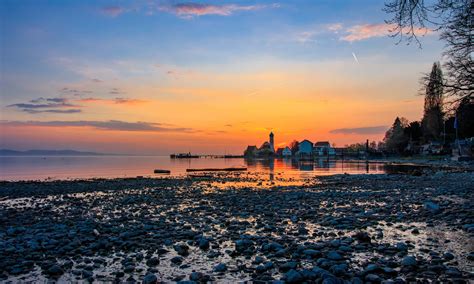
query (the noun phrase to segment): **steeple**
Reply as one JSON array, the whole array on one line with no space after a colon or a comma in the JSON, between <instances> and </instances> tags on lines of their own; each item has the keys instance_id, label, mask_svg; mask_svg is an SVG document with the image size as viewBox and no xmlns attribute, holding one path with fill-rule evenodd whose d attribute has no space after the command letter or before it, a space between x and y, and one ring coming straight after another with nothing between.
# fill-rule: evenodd
<instances>
[{"instance_id":1,"label":"steeple","mask_svg":"<svg viewBox=\"0 0 474 284\"><path fill-rule=\"evenodd\" d=\"M269 137L269 141L272 151L275 152L274 143L274 136L273 132L270 132Z\"/></svg>"}]
</instances>

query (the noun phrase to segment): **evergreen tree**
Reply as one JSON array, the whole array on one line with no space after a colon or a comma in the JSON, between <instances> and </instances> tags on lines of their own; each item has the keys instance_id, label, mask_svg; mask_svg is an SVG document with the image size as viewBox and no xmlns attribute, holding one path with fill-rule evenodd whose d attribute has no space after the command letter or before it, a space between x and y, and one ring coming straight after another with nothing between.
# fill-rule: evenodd
<instances>
[{"instance_id":1,"label":"evergreen tree","mask_svg":"<svg viewBox=\"0 0 474 284\"><path fill-rule=\"evenodd\" d=\"M419 142L421 137L422 137L422 131L420 122L416 121L413 121L404 129L407 136L412 142Z\"/></svg>"},{"instance_id":2,"label":"evergreen tree","mask_svg":"<svg viewBox=\"0 0 474 284\"><path fill-rule=\"evenodd\" d=\"M421 123L422 125L423 136L426 142L427 141L439 140L443 129L444 118L443 107L443 74L439 62L434 62L431 73L424 79L426 83L426 87L423 119Z\"/></svg>"},{"instance_id":3,"label":"evergreen tree","mask_svg":"<svg viewBox=\"0 0 474 284\"><path fill-rule=\"evenodd\" d=\"M409 139L405 133L405 129L408 125L408 121L404 118L397 117L394 122L391 128L386 132L384 140L385 147L387 151L397 153L402 153L406 147L408 143Z\"/></svg>"}]
</instances>

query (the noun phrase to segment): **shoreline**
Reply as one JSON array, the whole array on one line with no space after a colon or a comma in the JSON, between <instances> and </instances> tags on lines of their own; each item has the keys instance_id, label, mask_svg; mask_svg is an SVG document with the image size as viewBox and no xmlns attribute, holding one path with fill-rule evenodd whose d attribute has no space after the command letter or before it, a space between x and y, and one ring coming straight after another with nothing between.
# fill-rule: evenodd
<instances>
[{"instance_id":1,"label":"shoreline","mask_svg":"<svg viewBox=\"0 0 474 284\"><path fill-rule=\"evenodd\" d=\"M452 172L438 171L417 176L392 174L323 176L299 182L277 177L273 185L257 174L219 173L199 178L127 179L38 182L4 182L0 191L0 245L0 281L117 281L123 282L157 280L169 282L185 280L198 282L272 281L280 279L289 283L305 281L371 281L375 283L390 279L398 283L413 281L474 281L474 198L474 175L469 172Z\"/></svg>"},{"instance_id":2,"label":"shoreline","mask_svg":"<svg viewBox=\"0 0 474 284\"><path fill-rule=\"evenodd\" d=\"M368 173L371 174L411 174L415 170L442 171L465 172L474 172L474 161L462 162L447 160L413 159L405 159L396 158L392 159L371 159L367 160L361 159L347 159L343 160L339 159L329 159L328 162L340 162L350 164L380 164L389 169L384 173ZM86 177L60 177L56 178L52 177L48 177L40 179L0 179L0 184L4 183L27 182L44 182L67 181L103 180L109 180L122 179L126 180L131 179L143 179L184 178L192 176L191 173L185 171L178 173L163 174L157 173L153 174L153 169L150 169L150 173L142 175L118 176L102 177L98 176ZM244 172L253 173L264 173L264 171L255 171L250 169ZM253 159L253 161L268 161L268 159ZM393 171L389 168L393 166L400 167ZM308 161L300 161L303 162L315 162L319 159ZM328 175L334 175L343 174L345 173L334 173ZM278 171L278 170L274 173L284 172L284 170ZM205 172L203 170L198 171Z\"/></svg>"}]
</instances>

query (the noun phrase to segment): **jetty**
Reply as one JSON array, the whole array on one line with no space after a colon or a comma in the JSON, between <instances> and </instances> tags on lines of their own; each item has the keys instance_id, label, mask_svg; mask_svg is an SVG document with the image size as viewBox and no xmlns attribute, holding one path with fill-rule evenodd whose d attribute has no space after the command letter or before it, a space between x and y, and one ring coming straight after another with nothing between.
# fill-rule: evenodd
<instances>
[{"instance_id":1,"label":"jetty","mask_svg":"<svg viewBox=\"0 0 474 284\"><path fill-rule=\"evenodd\" d=\"M244 158L244 156L242 155L218 155L202 154L202 155L187 153L180 153L176 154L171 154L170 157L172 159L196 159L200 158L219 159L227 159L240 158Z\"/></svg>"},{"instance_id":2,"label":"jetty","mask_svg":"<svg viewBox=\"0 0 474 284\"><path fill-rule=\"evenodd\" d=\"M228 168L207 168L195 169L189 168L191 169L186 169L186 172L214 172L223 171L227 172L236 171L247 171L247 168L245 167L232 167Z\"/></svg>"}]
</instances>

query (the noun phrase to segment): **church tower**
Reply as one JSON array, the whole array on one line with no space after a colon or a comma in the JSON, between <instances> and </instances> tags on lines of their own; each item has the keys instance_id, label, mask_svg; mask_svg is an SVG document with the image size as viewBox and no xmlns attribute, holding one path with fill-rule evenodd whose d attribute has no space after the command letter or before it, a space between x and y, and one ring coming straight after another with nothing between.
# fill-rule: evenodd
<instances>
[{"instance_id":1,"label":"church tower","mask_svg":"<svg viewBox=\"0 0 474 284\"><path fill-rule=\"evenodd\" d=\"M269 136L269 140L270 146L272 151L275 152L274 143L274 136L273 132L270 132Z\"/></svg>"}]
</instances>

